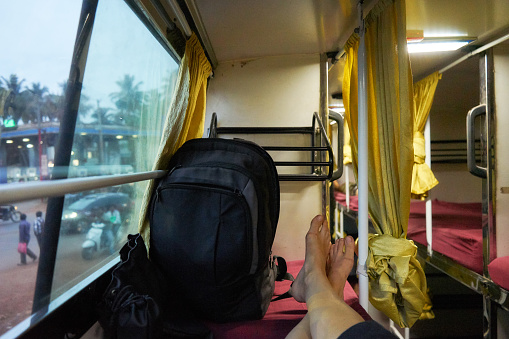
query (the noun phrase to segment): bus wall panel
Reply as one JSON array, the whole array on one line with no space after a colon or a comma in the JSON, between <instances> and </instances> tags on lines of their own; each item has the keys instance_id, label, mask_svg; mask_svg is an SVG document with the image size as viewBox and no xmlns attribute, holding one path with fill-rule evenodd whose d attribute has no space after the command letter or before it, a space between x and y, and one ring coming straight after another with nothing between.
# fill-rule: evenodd
<instances>
[{"instance_id":1,"label":"bus wall panel","mask_svg":"<svg viewBox=\"0 0 509 339\"><path fill-rule=\"evenodd\" d=\"M507 133L509 125L509 44L504 44L494 49L495 91L495 128L496 176L496 209L497 253L498 257L505 256L509 256L509 207L509 167L509 133Z\"/></svg>"},{"instance_id":2,"label":"bus wall panel","mask_svg":"<svg viewBox=\"0 0 509 339\"><path fill-rule=\"evenodd\" d=\"M296 55L290 56L270 57L220 63L214 71L214 77L210 80L207 95L207 105L205 126L209 126L212 113L217 112L218 127L294 127L311 126L313 113L318 111L319 107L320 78L319 55ZM304 259L304 237L311 219L321 212L321 184L317 182L281 182L281 209L277 233L272 253L283 256L287 260ZM280 142L280 137L264 135L244 137L265 146ZM295 137L290 141L300 145L302 141L300 137Z\"/></svg>"}]
</instances>

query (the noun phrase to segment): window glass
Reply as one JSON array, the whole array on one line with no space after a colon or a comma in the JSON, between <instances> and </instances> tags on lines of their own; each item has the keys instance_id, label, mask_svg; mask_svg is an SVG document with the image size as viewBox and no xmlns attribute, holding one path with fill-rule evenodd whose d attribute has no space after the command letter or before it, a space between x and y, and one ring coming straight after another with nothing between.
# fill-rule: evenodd
<instances>
[{"instance_id":1,"label":"window glass","mask_svg":"<svg viewBox=\"0 0 509 339\"><path fill-rule=\"evenodd\" d=\"M159 42L155 39L139 19L122 0L99 1L94 23L84 76L69 172L69 177L78 177L133 173L151 170L157 153L164 123L171 99L178 72L178 65ZM137 233L139 211L147 181L106 188L66 196L61 225L61 232L51 296L52 300L112 259L125 242L129 233Z\"/></svg>"},{"instance_id":2,"label":"window glass","mask_svg":"<svg viewBox=\"0 0 509 339\"><path fill-rule=\"evenodd\" d=\"M69 177L84 177L133 173L151 170L155 159L178 72L178 64L151 34L123 0L101 0L98 5L84 71L83 83L70 163L67 169ZM0 184L21 184L25 182L49 179L55 169L53 165L64 108L64 94L70 69L82 1L74 0L21 0L0 2L0 40L2 44L0 58ZM60 296L115 257L129 233L136 233L141 202L147 182L141 182L65 195L52 289L51 301ZM39 258L35 261L27 256L26 265L18 266L22 259L17 250L21 212L30 224L30 250L39 257L39 245L34 230L37 210L46 216L47 198L0 206L0 238L2 257L0 264L0 303L2 307L0 318L0 336L31 314ZM46 224L54 222L46 219Z\"/></svg>"},{"instance_id":3,"label":"window glass","mask_svg":"<svg viewBox=\"0 0 509 339\"><path fill-rule=\"evenodd\" d=\"M57 134L59 129L63 102L63 88L68 79L82 2L77 0L19 0L19 1L0 1L0 185L11 183L20 184L49 177ZM6 332L30 315L39 260L39 242L34 233L34 223L37 211L46 212L46 199L37 200L0 206L0 311L0 335ZM26 265L18 266L23 260L17 251L17 247L20 236L19 227L21 213L26 214L26 220L30 223L28 248L37 258L36 262L26 256Z\"/></svg>"}]
</instances>

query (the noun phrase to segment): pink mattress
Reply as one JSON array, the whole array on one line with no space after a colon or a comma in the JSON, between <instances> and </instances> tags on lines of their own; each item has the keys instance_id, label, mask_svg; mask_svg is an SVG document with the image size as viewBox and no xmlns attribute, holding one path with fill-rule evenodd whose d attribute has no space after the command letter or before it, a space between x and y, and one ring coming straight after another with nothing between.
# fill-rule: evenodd
<instances>
[{"instance_id":1,"label":"pink mattress","mask_svg":"<svg viewBox=\"0 0 509 339\"><path fill-rule=\"evenodd\" d=\"M338 203L346 207L347 206L346 201L346 194L342 192L335 191L334 193L335 199ZM349 208L354 211L357 211L358 209L358 196L352 196L351 194L350 199L350 203Z\"/></svg>"},{"instance_id":2,"label":"pink mattress","mask_svg":"<svg viewBox=\"0 0 509 339\"><path fill-rule=\"evenodd\" d=\"M432 223L433 227L432 236L432 249L452 259L465 267L478 273L482 274L483 270L482 218L482 207L481 203L455 203L433 200L432 203ZM410 214L407 238L426 246L425 217L425 201L412 201L410 210Z\"/></svg>"},{"instance_id":3,"label":"pink mattress","mask_svg":"<svg viewBox=\"0 0 509 339\"><path fill-rule=\"evenodd\" d=\"M504 257L499 257L495 259L488 265L488 269L491 279L497 284L507 290L509 290L509 255Z\"/></svg>"},{"instance_id":4,"label":"pink mattress","mask_svg":"<svg viewBox=\"0 0 509 339\"><path fill-rule=\"evenodd\" d=\"M212 330L215 339L228 338L256 339L260 338L273 339L285 338L287 334L291 331L306 314L307 310L305 303L299 303L292 298L289 298L272 302L264 318L260 320L246 321L221 324L207 323L207 326ZM369 320L370 318L366 311L359 305L358 298L353 289L347 282L344 291L345 301L365 319ZM303 264L303 260L287 262L289 272L295 277L300 270ZM282 282L276 282L275 292L275 296L281 295L288 291L291 281L284 281Z\"/></svg>"},{"instance_id":5,"label":"pink mattress","mask_svg":"<svg viewBox=\"0 0 509 339\"><path fill-rule=\"evenodd\" d=\"M434 200L432 201L433 227L432 244L433 250L438 252L452 259L465 267L478 273L482 274L483 270L482 218L482 203L454 203ZM425 215L425 201L412 201L410 211L408 231L407 238L426 246ZM346 194L339 192L334 192L336 201L346 207ZM358 211L358 196L350 196L350 210Z\"/></svg>"}]
</instances>

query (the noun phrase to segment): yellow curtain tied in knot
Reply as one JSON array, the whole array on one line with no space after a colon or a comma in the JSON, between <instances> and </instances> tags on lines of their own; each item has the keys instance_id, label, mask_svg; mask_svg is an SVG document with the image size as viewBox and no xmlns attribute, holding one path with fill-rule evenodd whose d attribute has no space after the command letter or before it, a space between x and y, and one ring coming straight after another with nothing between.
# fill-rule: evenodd
<instances>
[{"instance_id":1,"label":"yellow curtain tied in knot","mask_svg":"<svg viewBox=\"0 0 509 339\"><path fill-rule=\"evenodd\" d=\"M427 299L426 290L426 278L422 268L416 257L417 248L412 241L402 238L395 238L389 235L380 235L370 234L367 267L369 277L370 301L374 306L388 316L401 327L411 327L421 314Z\"/></svg>"},{"instance_id":2,"label":"yellow curtain tied in knot","mask_svg":"<svg viewBox=\"0 0 509 339\"><path fill-rule=\"evenodd\" d=\"M428 299L425 273L416 258L416 247L406 239L411 198L412 169L414 164L413 135L416 130L423 131L414 128L414 95L412 77L407 50L406 31L406 9L404 0L379 0L366 17L366 32L365 36L367 81L366 88L368 119L368 210L376 233L381 235L371 237L369 243L370 252L366 263L370 280L370 302L377 308L389 316L394 322L403 327L411 327L420 316ZM345 108L345 116L351 135L353 167L357 173L358 164L357 149L358 137L358 63L359 35L353 34L345 45L346 58L343 79L343 97Z\"/></svg>"},{"instance_id":3,"label":"yellow curtain tied in knot","mask_svg":"<svg viewBox=\"0 0 509 339\"><path fill-rule=\"evenodd\" d=\"M425 159L425 142L423 134L426 122L430 112L434 96L439 79L441 79L441 74L436 72L414 84L413 92L414 110L414 135L413 139L414 151L414 164L412 172L412 182L411 189L412 197L418 199L423 199L427 196L427 192L439 183L429 166L424 163Z\"/></svg>"},{"instance_id":4,"label":"yellow curtain tied in knot","mask_svg":"<svg viewBox=\"0 0 509 339\"><path fill-rule=\"evenodd\" d=\"M415 131L413 136L414 158L414 163L412 171L412 186L411 192L414 198L424 198L429 190L438 184L438 181L429 167L425 162L426 155L425 150L425 141L423 133L419 131Z\"/></svg>"}]
</instances>

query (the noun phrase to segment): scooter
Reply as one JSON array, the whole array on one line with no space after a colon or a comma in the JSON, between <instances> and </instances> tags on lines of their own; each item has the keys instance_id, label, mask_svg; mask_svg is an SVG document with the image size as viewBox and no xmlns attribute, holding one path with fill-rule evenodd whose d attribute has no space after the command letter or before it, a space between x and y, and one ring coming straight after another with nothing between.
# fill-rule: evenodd
<instances>
[{"instance_id":1,"label":"scooter","mask_svg":"<svg viewBox=\"0 0 509 339\"><path fill-rule=\"evenodd\" d=\"M14 222L19 222L20 220L21 212L17 211L17 206L11 205L2 205L4 206L0 206L0 209L1 219L5 221L11 220Z\"/></svg>"},{"instance_id":2,"label":"scooter","mask_svg":"<svg viewBox=\"0 0 509 339\"><path fill-rule=\"evenodd\" d=\"M90 260L93 258L94 252L101 252L110 248L110 241L115 242L115 235L113 235L112 239L108 239L107 235L105 234L105 230L106 226L105 222L99 220L92 223L90 228L86 235L86 239L82 245L82 258L86 260ZM113 227L113 234L115 234L116 227Z\"/></svg>"}]
</instances>

